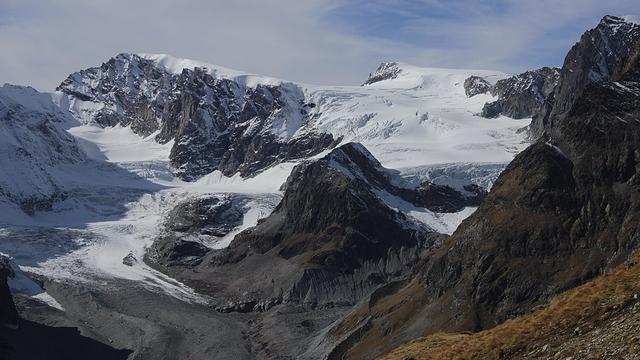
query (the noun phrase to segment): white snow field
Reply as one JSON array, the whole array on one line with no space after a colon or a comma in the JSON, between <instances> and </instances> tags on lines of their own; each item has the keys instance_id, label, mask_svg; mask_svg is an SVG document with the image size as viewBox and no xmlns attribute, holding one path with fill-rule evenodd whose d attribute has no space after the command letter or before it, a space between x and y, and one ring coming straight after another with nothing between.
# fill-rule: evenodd
<instances>
[{"instance_id":1,"label":"white snow field","mask_svg":"<svg viewBox=\"0 0 640 360\"><path fill-rule=\"evenodd\" d=\"M62 281L92 282L108 286L110 278L133 280L150 289L166 292L186 301L207 302L187 287L145 265L142 259L146 249L160 229L163 217L177 202L191 196L221 193L239 193L250 197L241 226L210 246L217 248L227 246L236 234L269 214L282 196L280 188L296 164L292 162L275 165L252 178L225 177L217 170L192 183L184 182L174 177L168 158L172 143L162 145L155 142L153 134L143 139L126 127L100 128L83 118L90 110L87 103L71 105L62 93L40 94L29 88L6 86L0 89L0 112L19 108L18 113L28 114L26 123L0 123L0 162L3 170L0 179L0 252L10 255L23 271ZM346 142L357 141L366 146L386 168L398 169L407 181L416 183L426 180L458 187L472 181L488 188L508 161L528 144L521 130L529 121L506 118L488 119L477 116L485 102L493 100L489 95L465 96L463 82L469 75L480 75L493 82L507 75L490 71L428 69L399 64L396 78L364 86L321 86L294 84L304 90L305 102L315 104L308 120L294 119L278 128L278 135L291 138L312 130L330 133ZM231 78L247 86L289 83L276 79L246 74L212 65L160 55L143 55L175 73L186 67L204 66L217 76ZM46 149L46 139L31 134L42 116L55 120L52 126L65 145L59 154L42 154L42 160L31 168L30 160L14 156L18 147ZM390 206L406 211L409 215L444 233L451 233L475 208L467 208L456 214L438 214L385 199ZM8 195L31 191L46 194L59 190L68 194L49 210L28 215L8 199ZM123 258L129 255L135 260L131 266L123 264Z\"/></svg>"}]
</instances>

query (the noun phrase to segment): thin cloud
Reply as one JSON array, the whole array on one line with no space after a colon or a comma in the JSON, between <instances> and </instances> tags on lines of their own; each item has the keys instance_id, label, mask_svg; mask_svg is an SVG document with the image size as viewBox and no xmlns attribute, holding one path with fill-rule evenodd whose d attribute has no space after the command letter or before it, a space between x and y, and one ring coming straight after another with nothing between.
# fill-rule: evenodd
<instances>
[{"instance_id":1,"label":"thin cloud","mask_svg":"<svg viewBox=\"0 0 640 360\"><path fill-rule=\"evenodd\" d=\"M332 84L358 84L383 60L398 60L425 66L489 68L513 72L544 65L560 65L564 54L584 29L594 26L604 14L640 13L638 1L616 0L604 3L595 0L539 1L509 0L488 1L484 0L243 0L156 0L152 1L112 0L1 0L0 8L0 81L31 85L43 90L51 90L70 73L79 69L97 65L120 52L166 53L181 57L192 58L246 71L309 83Z\"/></svg>"}]
</instances>

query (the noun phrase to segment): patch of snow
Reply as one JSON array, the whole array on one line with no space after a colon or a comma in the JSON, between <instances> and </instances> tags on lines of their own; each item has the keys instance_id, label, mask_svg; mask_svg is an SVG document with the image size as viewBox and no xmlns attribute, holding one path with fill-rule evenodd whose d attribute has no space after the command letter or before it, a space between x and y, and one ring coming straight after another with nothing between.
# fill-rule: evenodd
<instances>
[{"instance_id":1,"label":"patch of snow","mask_svg":"<svg viewBox=\"0 0 640 360\"><path fill-rule=\"evenodd\" d=\"M37 300L61 311L65 311L63 307L39 285L25 274L18 265L16 265L12 258L8 255L0 252L1 260L6 262L9 266L12 273L9 275L7 283L12 293L25 295Z\"/></svg>"},{"instance_id":2,"label":"patch of snow","mask_svg":"<svg viewBox=\"0 0 640 360\"><path fill-rule=\"evenodd\" d=\"M391 194L385 191L375 190L376 195L390 208L404 214L415 222L422 224L434 231L445 234L452 234L461 222L475 211L478 207L466 207L460 211L455 213L437 213L425 208L418 207L397 196Z\"/></svg>"},{"instance_id":3,"label":"patch of snow","mask_svg":"<svg viewBox=\"0 0 640 360\"><path fill-rule=\"evenodd\" d=\"M257 198L249 202L246 206L248 210L244 214L242 224L231 232L221 238L209 247L215 249L220 249L228 247L237 234L251 227L256 226L259 220L270 215L280 199L280 197L271 198L271 199L260 197L262 198Z\"/></svg>"},{"instance_id":4,"label":"patch of snow","mask_svg":"<svg viewBox=\"0 0 640 360\"><path fill-rule=\"evenodd\" d=\"M640 16L636 15L623 15L625 16L621 16L621 17L625 22L634 24L639 25L640 25Z\"/></svg>"},{"instance_id":5,"label":"patch of snow","mask_svg":"<svg viewBox=\"0 0 640 360\"><path fill-rule=\"evenodd\" d=\"M180 74L185 69L193 70L196 68L202 68L207 70L209 74L216 78L233 80L241 85L248 87L254 87L259 84L268 85L278 85L286 81L284 81L276 78L251 74L246 72L235 70L204 62L176 57L165 54L151 54L139 53L138 56L153 61L157 64L171 73L176 74Z\"/></svg>"}]
</instances>

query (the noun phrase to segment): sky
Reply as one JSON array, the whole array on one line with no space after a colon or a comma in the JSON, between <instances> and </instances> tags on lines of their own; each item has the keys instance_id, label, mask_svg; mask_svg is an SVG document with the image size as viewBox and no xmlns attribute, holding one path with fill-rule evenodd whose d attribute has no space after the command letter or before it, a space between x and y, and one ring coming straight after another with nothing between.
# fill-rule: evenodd
<instances>
[{"instance_id":1,"label":"sky","mask_svg":"<svg viewBox=\"0 0 640 360\"><path fill-rule=\"evenodd\" d=\"M640 1L635 0L283 0L0 0L0 82L32 86L42 91L51 91L71 72L98 65L120 52L161 53L198 60L244 71L312 84L341 85L361 84L382 61L401 61L420 66L498 70L514 73L543 66L560 66L567 52L584 31L595 26L604 15L640 14Z\"/></svg>"}]
</instances>

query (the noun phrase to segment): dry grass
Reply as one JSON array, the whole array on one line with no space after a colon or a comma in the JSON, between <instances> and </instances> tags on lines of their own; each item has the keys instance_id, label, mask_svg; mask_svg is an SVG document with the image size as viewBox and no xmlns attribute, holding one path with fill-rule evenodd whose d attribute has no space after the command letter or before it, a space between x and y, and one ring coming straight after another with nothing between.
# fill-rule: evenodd
<instances>
[{"instance_id":1,"label":"dry grass","mask_svg":"<svg viewBox=\"0 0 640 360\"><path fill-rule=\"evenodd\" d=\"M510 320L494 328L473 334L448 334L440 333L424 337L404 345L381 357L383 359L497 359L528 353L547 344L561 344L572 337L579 328L580 335L602 326L606 332L606 321L632 304L636 304L640 295L640 257L636 257L588 283L563 293L552 300L548 306L518 318Z\"/></svg>"}]
</instances>

